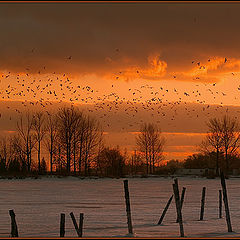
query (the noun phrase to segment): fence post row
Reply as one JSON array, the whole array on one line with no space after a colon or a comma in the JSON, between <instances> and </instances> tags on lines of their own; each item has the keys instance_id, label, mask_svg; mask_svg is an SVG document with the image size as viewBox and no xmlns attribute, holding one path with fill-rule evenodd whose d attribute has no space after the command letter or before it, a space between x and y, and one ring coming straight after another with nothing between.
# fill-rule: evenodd
<instances>
[{"instance_id":1,"label":"fence post row","mask_svg":"<svg viewBox=\"0 0 240 240\"><path fill-rule=\"evenodd\" d=\"M184 232L182 216L182 208L186 189L187 188L183 187L181 195L181 200L179 194L178 180L177 177L172 185L173 187L173 195L169 199L166 205L158 222L158 226L161 224L172 201L174 195L176 205L177 219L178 224L179 222L180 232L180 236L184 238ZM222 218L222 198L223 200L225 209L226 217L226 221L228 229L228 232L232 232L232 229L228 202L227 189L225 179L223 172L221 171L220 173L222 190L219 190L219 218ZM133 231L131 215L130 201L128 184L128 180L124 180L124 184L125 200L127 217L128 231L129 234L133 234ZM77 233L78 237L82 237L83 233L83 224L84 214L80 212L79 227L76 221L74 214L71 211L70 215L74 226ZM11 237L18 237L18 229L15 217L15 214L13 210L9 210L9 214L11 218ZM201 209L200 216L200 220L203 220L204 214L205 201L206 191L206 187L202 187ZM61 212L60 219L60 237L65 237L65 214Z\"/></svg>"}]
</instances>

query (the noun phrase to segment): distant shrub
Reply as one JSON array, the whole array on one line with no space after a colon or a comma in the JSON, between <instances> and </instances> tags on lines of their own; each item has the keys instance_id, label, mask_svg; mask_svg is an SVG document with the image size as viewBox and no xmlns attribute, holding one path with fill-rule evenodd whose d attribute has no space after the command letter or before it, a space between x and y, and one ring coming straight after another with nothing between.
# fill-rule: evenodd
<instances>
[{"instance_id":1,"label":"distant shrub","mask_svg":"<svg viewBox=\"0 0 240 240\"><path fill-rule=\"evenodd\" d=\"M5 158L1 158L0 161L0 171L1 173L5 172L7 168L6 165L6 159Z\"/></svg>"},{"instance_id":2,"label":"distant shrub","mask_svg":"<svg viewBox=\"0 0 240 240\"><path fill-rule=\"evenodd\" d=\"M8 165L8 171L11 173L19 173L21 169L21 167L19 162L15 157L12 161L11 159Z\"/></svg>"},{"instance_id":3,"label":"distant shrub","mask_svg":"<svg viewBox=\"0 0 240 240\"><path fill-rule=\"evenodd\" d=\"M40 173L45 174L46 174L47 170L47 166L46 162L44 158L42 158L40 165Z\"/></svg>"}]
</instances>

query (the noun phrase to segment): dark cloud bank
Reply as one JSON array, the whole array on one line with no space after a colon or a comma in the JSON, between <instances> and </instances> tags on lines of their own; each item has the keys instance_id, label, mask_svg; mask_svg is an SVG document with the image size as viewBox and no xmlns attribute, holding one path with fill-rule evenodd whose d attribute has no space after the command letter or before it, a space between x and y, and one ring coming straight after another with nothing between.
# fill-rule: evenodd
<instances>
[{"instance_id":1,"label":"dark cloud bank","mask_svg":"<svg viewBox=\"0 0 240 240\"><path fill-rule=\"evenodd\" d=\"M1 34L0 45L0 65L2 69L17 71L30 67L32 71L36 71L43 66L47 66L48 71L67 71L84 74L89 73L95 73L101 75L108 71L136 64L140 66L146 66L149 54L156 53L160 54L162 60L167 62L169 70L176 71L190 68L192 59L204 59L210 56L223 56L240 58L240 32L238 31L240 22L240 3L124 3L13 3L0 3L0 30ZM72 56L72 61L67 61L68 56ZM113 61L106 61L106 58Z\"/></svg>"}]
</instances>

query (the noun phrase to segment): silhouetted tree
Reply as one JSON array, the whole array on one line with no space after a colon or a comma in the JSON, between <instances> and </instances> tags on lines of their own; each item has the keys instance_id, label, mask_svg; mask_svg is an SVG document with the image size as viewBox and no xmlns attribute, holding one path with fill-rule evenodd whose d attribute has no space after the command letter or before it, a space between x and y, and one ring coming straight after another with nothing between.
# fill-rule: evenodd
<instances>
[{"instance_id":1,"label":"silhouetted tree","mask_svg":"<svg viewBox=\"0 0 240 240\"><path fill-rule=\"evenodd\" d=\"M23 115L22 114L17 122L17 129L18 135L20 138L21 143L18 145L22 152L25 154L26 158L26 162L27 170L29 171L31 170L32 160L32 150L36 142L34 139L32 129L33 131L33 122L34 122L32 114L31 115L28 111L25 116L25 119Z\"/></svg>"},{"instance_id":2,"label":"silhouetted tree","mask_svg":"<svg viewBox=\"0 0 240 240\"><path fill-rule=\"evenodd\" d=\"M239 147L240 133L239 125L235 118L230 118L230 117L226 115L224 116L223 117L221 122L222 124L222 138L223 146L225 154L226 167L226 171L228 174L229 170L229 155L230 155L234 154Z\"/></svg>"},{"instance_id":3,"label":"silhouetted tree","mask_svg":"<svg viewBox=\"0 0 240 240\"><path fill-rule=\"evenodd\" d=\"M7 147L8 149L7 144L7 138L5 137L1 137L0 142L0 172L5 172L7 168L7 160L8 156L7 156L8 154Z\"/></svg>"},{"instance_id":4,"label":"silhouetted tree","mask_svg":"<svg viewBox=\"0 0 240 240\"><path fill-rule=\"evenodd\" d=\"M201 151L206 153L210 153L213 151L217 152L216 153L216 163L215 167L217 176L219 173L219 155L221 151L223 151L225 155L226 173L230 172L229 171L229 156L236 154L237 149L239 148L240 132L239 125L235 118L232 118L226 115L225 115L220 118L214 118L210 119L207 123L208 128L208 132L206 137L202 142L200 145L200 149Z\"/></svg>"},{"instance_id":5,"label":"silhouetted tree","mask_svg":"<svg viewBox=\"0 0 240 240\"><path fill-rule=\"evenodd\" d=\"M73 107L65 107L60 109L57 113L57 140L58 144L61 148L61 158L65 159L67 172L70 173L72 165L75 173L77 169L77 156L78 160L79 173L81 173L82 162L84 165L84 174L88 176L91 164L97 152L98 146L101 140L102 136L102 132L98 121L91 117L84 114L76 108L72 106Z\"/></svg>"},{"instance_id":6,"label":"silhouetted tree","mask_svg":"<svg viewBox=\"0 0 240 240\"><path fill-rule=\"evenodd\" d=\"M19 160L16 158L12 159L11 159L8 164L8 171L11 173L19 173L21 170L21 168Z\"/></svg>"},{"instance_id":7,"label":"silhouetted tree","mask_svg":"<svg viewBox=\"0 0 240 240\"><path fill-rule=\"evenodd\" d=\"M169 174L175 174L176 170L182 168L184 163L181 161L176 160L172 159L173 160L170 160L158 167L158 169L157 173L160 174L168 175Z\"/></svg>"},{"instance_id":8,"label":"silhouetted tree","mask_svg":"<svg viewBox=\"0 0 240 240\"><path fill-rule=\"evenodd\" d=\"M101 175L118 177L122 177L123 175L124 157L121 153L119 149L115 148L107 148L109 147L105 148L99 153L98 159L97 166L101 174Z\"/></svg>"},{"instance_id":9,"label":"silhouetted tree","mask_svg":"<svg viewBox=\"0 0 240 240\"><path fill-rule=\"evenodd\" d=\"M9 161L13 160L14 159L18 159L21 167L21 172L25 173L27 170L26 156L22 149L23 149L21 140L19 135L18 134L11 136L9 139L9 143L10 147L9 148Z\"/></svg>"},{"instance_id":10,"label":"silhouetted tree","mask_svg":"<svg viewBox=\"0 0 240 240\"><path fill-rule=\"evenodd\" d=\"M222 129L221 119L213 118L207 122L208 132L205 138L200 145L200 150L202 150L202 152L209 154L210 152L215 151L216 153L216 174L218 177L219 173L219 154L222 148L223 148Z\"/></svg>"},{"instance_id":11,"label":"silhouetted tree","mask_svg":"<svg viewBox=\"0 0 240 240\"><path fill-rule=\"evenodd\" d=\"M33 130L33 134L34 140L35 140L37 144L36 145L38 160L38 171L41 172L41 157L40 159L41 151L41 143L43 139L46 132L46 128L44 125L45 120L45 116L43 112L39 111L33 115L33 126L32 124Z\"/></svg>"},{"instance_id":12,"label":"silhouetted tree","mask_svg":"<svg viewBox=\"0 0 240 240\"><path fill-rule=\"evenodd\" d=\"M45 174L47 171L47 165L45 160L44 157L43 157L40 164L40 173Z\"/></svg>"},{"instance_id":13,"label":"silhouetted tree","mask_svg":"<svg viewBox=\"0 0 240 240\"><path fill-rule=\"evenodd\" d=\"M102 131L101 131L99 123L94 118L90 118L88 115L86 123L87 124L86 133L84 141L84 174L87 175L89 174L90 165L91 163L90 161L94 159L94 155L97 151L97 147L98 147L102 140L101 140L103 135Z\"/></svg>"},{"instance_id":14,"label":"silhouetted tree","mask_svg":"<svg viewBox=\"0 0 240 240\"><path fill-rule=\"evenodd\" d=\"M57 121L55 115L51 114L47 112L46 123L46 137L44 142L47 149L49 153L50 159L50 171L52 174L53 170L54 158L54 154L56 154L57 148L57 125L58 127Z\"/></svg>"},{"instance_id":15,"label":"silhouetted tree","mask_svg":"<svg viewBox=\"0 0 240 240\"><path fill-rule=\"evenodd\" d=\"M144 153L146 161L146 170L147 174L150 173L154 173L155 169L155 164L163 158L163 147L165 143L165 138L161 135L161 131L158 127L157 125L150 123L145 123L141 126L140 130L140 134L136 137L136 142L139 148L140 152Z\"/></svg>"},{"instance_id":16,"label":"silhouetted tree","mask_svg":"<svg viewBox=\"0 0 240 240\"><path fill-rule=\"evenodd\" d=\"M58 131L59 144L60 143L62 147L62 149L65 153L66 161L66 169L69 174L71 170L71 158L73 139L74 133L78 127L79 123L80 125L80 120L79 116L78 111L76 108L72 107L71 108L63 107L65 108L61 108L57 113Z\"/></svg>"},{"instance_id":17,"label":"silhouetted tree","mask_svg":"<svg viewBox=\"0 0 240 240\"><path fill-rule=\"evenodd\" d=\"M79 174L81 174L82 166L84 157L85 139L87 136L87 127L88 129L87 122L87 118L82 112L80 118L80 123L78 128L77 131L77 149L76 154L78 151L78 166Z\"/></svg>"},{"instance_id":18,"label":"silhouetted tree","mask_svg":"<svg viewBox=\"0 0 240 240\"><path fill-rule=\"evenodd\" d=\"M129 160L128 165L130 168L130 170L129 170L132 174L143 173L143 171L145 167L144 161L142 155L138 152L136 151L138 150L134 150L134 153L132 153Z\"/></svg>"},{"instance_id":19,"label":"silhouetted tree","mask_svg":"<svg viewBox=\"0 0 240 240\"><path fill-rule=\"evenodd\" d=\"M210 152L212 153L207 153L205 154L199 153L188 156L183 162L183 167L189 169L194 169L211 168L215 168L215 164L214 160L216 156L215 157L215 152Z\"/></svg>"}]
</instances>

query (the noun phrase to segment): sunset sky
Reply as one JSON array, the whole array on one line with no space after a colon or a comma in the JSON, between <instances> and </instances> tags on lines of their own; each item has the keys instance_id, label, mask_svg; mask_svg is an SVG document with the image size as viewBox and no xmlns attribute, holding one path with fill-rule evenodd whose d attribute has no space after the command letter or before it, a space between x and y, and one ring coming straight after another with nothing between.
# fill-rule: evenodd
<instances>
[{"instance_id":1,"label":"sunset sky","mask_svg":"<svg viewBox=\"0 0 240 240\"><path fill-rule=\"evenodd\" d=\"M65 103L72 103L88 113L97 117L103 126L106 144L113 147L117 145L130 151L135 149L135 137L142 122L153 122L159 125L166 139L166 146L164 150L165 160L182 159L197 151L196 147L201 141L207 131L205 123L211 117L220 116L226 113L240 120L240 3L218 2L187 3L161 2L149 3L145 2L125 3L85 3L81 2L63 3L0 3L0 110L1 114L0 123L1 134L10 133L16 129L15 125L19 112L23 112L27 109L55 109Z\"/></svg>"}]
</instances>

